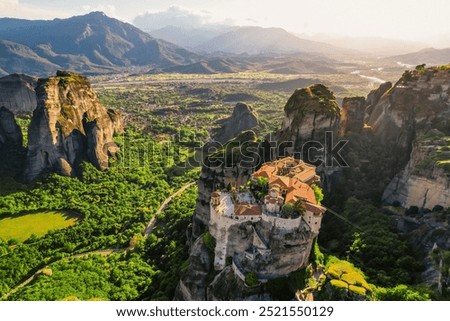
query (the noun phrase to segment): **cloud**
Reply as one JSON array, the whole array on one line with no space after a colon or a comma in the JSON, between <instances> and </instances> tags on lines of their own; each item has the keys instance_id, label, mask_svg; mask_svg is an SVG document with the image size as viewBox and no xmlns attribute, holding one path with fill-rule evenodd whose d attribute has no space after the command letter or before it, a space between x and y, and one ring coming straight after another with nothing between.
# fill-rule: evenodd
<instances>
[{"instance_id":1,"label":"cloud","mask_svg":"<svg viewBox=\"0 0 450 321\"><path fill-rule=\"evenodd\" d=\"M96 11L100 11L111 17L116 17L116 7L113 5L100 5L94 6L88 5L84 5L80 7L85 13Z\"/></svg>"},{"instance_id":2,"label":"cloud","mask_svg":"<svg viewBox=\"0 0 450 321\"><path fill-rule=\"evenodd\" d=\"M51 19L57 17L63 18L68 16L67 12L63 12L56 10L48 10L30 5L22 3L18 0L0 0L0 17L11 17L27 19Z\"/></svg>"},{"instance_id":3,"label":"cloud","mask_svg":"<svg viewBox=\"0 0 450 321\"><path fill-rule=\"evenodd\" d=\"M159 29L168 26L173 26L185 28L197 28L209 23L211 21L211 17L206 11L196 12L177 6L170 6L166 11L153 12L149 11L134 18L133 23L140 28L149 31Z\"/></svg>"}]
</instances>

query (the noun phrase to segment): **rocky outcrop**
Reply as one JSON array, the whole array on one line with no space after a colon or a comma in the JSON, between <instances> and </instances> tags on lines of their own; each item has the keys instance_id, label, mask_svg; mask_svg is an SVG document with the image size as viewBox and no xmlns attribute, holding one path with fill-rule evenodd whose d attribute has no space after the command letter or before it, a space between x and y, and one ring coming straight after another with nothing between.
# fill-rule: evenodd
<instances>
[{"instance_id":1,"label":"rocky outcrop","mask_svg":"<svg viewBox=\"0 0 450 321\"><path fill-rule=\"evenodd\" d=\"M13 74L0 78L0 105L5 107L16 115L24 114L33 112L37 105L36 95L34 89L37 83L37 79L32 77L20 74Z\"/></svg>"},{"instance_id":2,"label":"rocky outcrop","mask_svg":"<svg viewBox=\"0 0 450 321\"><path fill-rule=\"evenodd\" d=\"M33 114L33 118L29 127L29 138L27 162L24 178L28 181L33 181L46 172L55 172L62 175L73 176L78 175L78 165L85 160L89 161L99 169L107 169L109 157L114 156L118 149L113 140L114 129L121 130L119 115L110 113L101 105L86 78L76 74L59 71L55 77L39 80L36 90L37 100L37 107ZM112 120L110 115L114 115Z\"/></svg>"},{"instance_id":3,"label":"rocky outcrop","mask_svg":"<svg viewBox=\"0 0 450 321\"><path fill-rule=\"evenodd\" d=\"M0 149L5 145L18 146L18 147L22 146L22 139L23 141L22 133L20 128L17 124L13 113L4 107L0 107Z\"/></svg>"},{"instance_id":4,"label":"rocky outcrop","mask_svg":"<svg viewBox=\"0 0 450 321\"><path fill-rule=\"evenodd\" d=\"M391 203L398 201L404 207L416 206L431 209L438 205L440 205L446 208L450 207L450 153L448 145L448 137L435 130L424 137L419 137L411 153L410 159L404 170L397 174L384 191L383 198L384 202Z\"/></svg>"},{"instance_id":5,"label":"rocky outcrop","mask_svg":"<svg viewBox=\"0 0 450 321\"><path fill-rule=\"evenodd\" d=\"M231 266L226 267L216 276L208 287L207 292L207 301L271 301L272 299L269 293L261 290L260 286L249 287L235 274Z\"/></svg>"},{"instance_id":6,"label":"rocky outcrop","mask_svg":"<svg viewBox=\"0 0 450 321\"><path fill-rule=\"evenodd\" d=\"M257 142L257 135L252 131L248 131L242 133L235 138L224 145L216 146L216 152L205 159L204 163L198 183L198 196L196 206L196 214L194 220L194 236L197 237L203 232L203 227L207 225L210 219L210 200L211 194L214 189L227 187L228 184L235 185L242 185L246 183L256 166L260 165L261 159L258 154L260 145Z\"/></svg>"},{"instance_id":7,"label":"rocky outcrop","mask_svg":"<svg viewBox=\"0 0 450 321\"><path fill-rule=\"evenodd\" d=\"M251 105L248 105L244 103L238 103L235 107L231 116L231 117L221 120L217 123L220 127L219 128L214 135L214 139L220 143L224 143L240 134L241 132L249 130L253 130L260 124L258 119L258 115Z\"/></svg>"},{"instance_id":8,"label":"rocky outcrop","mask_svg":"<svg viewBox=\"0 0 450 321\"><path fill-rule=\"evenodd\" d=\"M332 132L337 135L340 123L340 109L332 92L325 86L320 84L316 84L306 88L301 89L297 89L289 99L284 109L285 114L280 131L277 132L275 136L279 144L282 142L292 142L293 147L287 152L298 152L303 150L302 158L306 161L309 159L307 154L308 150L303 147L305 143L312 141L316 141L323 144L325 141L325 132Z\"/></svg>"},{"instance_id":9,"label":"rocky outcrop","mask_svg":"<svg viewBox=\"0 0 450 321\"><path fill-rule=\"evenodd\" d=\"M442 208L437 207L432 211L415 211L408 210L401 214L396 211L385 209L396 223L397 230L402 233L408 239L414 250L417 253L423 258L424 270L421 275L422 281L430 287L436 289L441 295L444 290L448 294L450 290L449 262L444 258L450 254L450 214Z\"/></svg>"},{"instance_id":10,"label":"rocky outcrop","mask_svg":"<svg viewBox=\"0 0 450 321\"><path fill-rule=\"evenodd\" d=\"M431 68L405 72L401 79L386 93L381 97L378 103L374 106L373 110L368 119L368 123L377 137L388 144L395 144L396 147L404 150L410 150L414 137L421 135L434 128L444 132L450 128L450 110L448 106L450 103L450 68Z\"/></svg>"},{"instance_id":11,"label":"rocky outcrop","mask_svg":"<svg viewBox=\"0 0 450 321\"><path fill-rule=\"evenodd\" d=\"M446 173L441 170L449 159L446 150L446 144L432 142L423 145L421 141L436 130L445 137L450 135L450 66L444 66L425 69L420 65L416 70L406 72L393 87L390 83L383 84L376 90L371 92L366 100L365 126L359 133L345 132L345 138L349 140L342 155L350 167L342 169L344 179L333 186L336 188L332 194L352 195L364 199L371 199L377 203L382 199L387 202L399 201L405 206L411 205L433 207L432 203L445 201L448 194ZM348 114L342 117L341 135L347 125ZM442 166L434 166L438 161ZM422 171L427 167L429 171Z\"/></svg>"},{"instance_id":12,"label":"rocky outcrop","mask_svg":"<svg viewBox=\"0 0 450 321\"><path fill-rule=\"evenodd\" d=\"M403 166L403 170L396 175L384 191L383 198L386 202L398 201L404 206L415 206L431 208L435 205L450 206L449 164L450 160L448 138L450 134L450 66L445 66L425 69L420 65L416 70L405 72L401 79L379 100L368 120L377 139L398 156L398 162Z\"/></svg>"},{"instance_id":13,"label":"rocky outcrop","mask_svg":"<svg viewBox=\"0 0 450 321\"><path fill-rule=\"evenodd\" d=\"M175 300L190 301L206 300L206 289L210 281L210 275L213 269L213 257L204 243L202 237L198 237L190 248L189 266L187 270L183 275L178 285L175 295Z\"/></svg>"},{"instance_id":14,"label":"rocky outcrop","mask_svg":"<svg viewBox=\"0 0 450 321\"><path fill-rule=\"evenodd\" d=\"M366 99L366 109L367 113L366 117L370 117L371 114L374 108L378 103L383 95L387 92L392 88L392 84L391 82L387 82L380 85L379 88L372 90L368 95Z\"/></svg>"},{"instance_id":15,"label":"rocky outcrop","mask_svg":"<svg viewBox=\"0 0 450 321\"><path fill-rule=\"evenodd\" d=\"M108 115L111 120L112 124L112 129L114 133L120 134L124 133L124 126L123 119L123 115L120 111L111 109L108 109L107 111Z\"/></svg>"},{"instance_id":16,"label":"rocky outcrop","mask_svg":"<svg viewBox=\"0 0 450 321\"><path fill-rule=\"evenodd\" d=\"M355 133L360 133L364 126L364 122L366 106L366 101L364 97L352 97L350 98L344 98L342 104L340 134L342 136L350 132Z\"/></svg>"},{"instance_id":17,"label":"rocky outcrop","mask_svg":"<svg viewBox=\"0 0 450 321\"><path fill-rule=\"evenodd\" d=\"M20 126L16 122L14 114L4 107L0 107L0 175L5 174L11 177L18 177L22 172L27 150L22 146L23 138Z\"/></svg>"},{"instance_id":18,"label":"rocky outcrop","mask_svg":"<svg viewBox=\"0 0 450 321\"><path fill-rule=\"evenodd\" d=\"M202 235L207 229L210 219L210 205L211 193L218 188L224 188L229 185L240 185L245 183L253 172L253 169L258 166L261 160L258 156L258 150L259 146L256 134L250 130L242 133L222 146L220 144L214 147L215 152L207 157L204 162L198 184L198 194L191 238L190 261L189 267L180 280L175 297L178 300L206 300L207 296L207 289L215 273L213 267L213 254L209 252L202 239Z\"/></svg>"}]
</instances>

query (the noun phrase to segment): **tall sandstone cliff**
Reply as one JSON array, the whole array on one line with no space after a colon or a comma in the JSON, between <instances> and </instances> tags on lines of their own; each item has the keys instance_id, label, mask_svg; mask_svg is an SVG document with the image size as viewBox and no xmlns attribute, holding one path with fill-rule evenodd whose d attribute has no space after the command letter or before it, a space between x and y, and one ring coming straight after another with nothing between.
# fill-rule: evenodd
<instances>
[{"instance_id":1,"label":"tall sandstone cliff","mask_svg":"<svg viewBox=\"0 0 450 321\"><path fill-rule=\"evenodd\" d=\"M212 190L225 187L230 183L245 184L254 170L272 157L278 157L277 152L267 151L271 146L269 142L257 143L255 135L250 132L245 132L225 145L222 151L208 157L202 169L201 176L198 182L199 192L194 220L193 237L190 254L190 264L180 281L175 298L179 300L261 300L272 299L268 290L258 287L253 289L246 287L229 266L218 272L214 271L211 253L209 253L204 240L201 236L204 230L221 228L210 223L210 201ZM293 141L292 148L296 148L311 140L323 141L327 130L337 134L339 128L340 110L333 94L324 85L316 85L303 89L296 90L285 106L285 116L281 130L274 135L278 141ZM234 236L226 247L247 249L249 243L256 235L266 241L271 250L271 261L266 265L248 267L270 273L289 274L294 267L304 266L308 260L312 242L316 235L309 230L300 229L286 238L284 233L263 222L255 223L247 223L231 228ZM243 142L252 143L249 155L242 154L240 149L236 156L230 147ZM242 163L242 159L252 159L253 163Z\"/></svg>"},{"instance_id":2,"label":"tall sandstone cliff","mask_svg":"<svg viewBox=\"0 0 450 321\"><path fill-rule=\"evenodd\" d=\"M220 127L214 136L216 140L222 144L235 137L239 135L241 132L249 130L254 130L260 123L256 112L251 105L248 105L244 103L238 103L235 107L231 116L231 117L219 121L218 124Z\"/></svg>"},{"instance_id":3,"label":"tall sandstone cliff","mask_svg":"<svg viewBox=\"0 0 450 321\"><path fill-rule=\"evenodd\" d=\"M450 181L448 176L450 159L448 141L450 134L450 65L441 67L427 68L419 67L413 71L407 71L397 83L383 95L373 108L368 118L368 122L379 141L398 156L398 160L403 169L393 179L384 191L383 199L388 202L399 201L404 207L415 206L432 208L436 205L450 207Z\"/></svg>"},{"instance_id":4,"label":"tall sandstone cliff","mask_svg":"<svg viewBox=\"0 0 450 321\"><path fill-rule=\"evenodd\" d=\"M289 141L294 143L294 150L299 151L306 142L314 140L324 143L325 132L330 131L337 135L340 123L340 109L332 92L325 86L320 84L316 84L306 88L301 89L297 89L289 99L284 109L284 118L280 130L276 133L276 138L279 143L283 141Z\"/></svg>"},{"instance_id":5,"label":"tall sandstone cliff","mask_svg":"<svg viewBox=\"0 0 450 321\"><path fill-rule=\"evenodd\" d=\"M244 184L250 177L253 172L253 169L259 165L260 158L249 159L247 162L245 156L250 156L254 150L258 151L258 146L256 134L250 130L242 133L238 136L227 143L213 154L206 158L198 182L198 194L191 241L189 264L188 268L182 277L179 283L175 299L180 300L205 300L209 297L215 295L207 290L212 280L211 277L214 276L213 259L201 235L207 231L210 219L210 203L211 193L218 188L224 188L229 184ZM243 148L234 148L239 146L243 146Z\"/></svg>"},{"instance_id":6,"label":"tall sandstone cliff","mask_svg":"<svg viewBox=\"0 0 450 321\"><path fill-rule=\"evenodd\" d=\"M107 111L99 102L87 79L77 74L59 71L55 77L39 80L36 88L37 106L34 112L29 129L29 135L28 152L24 177L26 181L33 181L48 172L55 172L62 175L73 176L77 175L78 165L85 160L89 161L99 169L107 169L109 157L114 156L118 149L113 140L114 131L118 132L122 131L120 116L111 111Z\"/></svg>"},{"instance_id":7,"label":"tall sandstone cliff","mask_svg":"<svg viewBox=\"0 0 450 321\"><path fill-rule=\"evenodd\" d=\"M350 98L344 98L342 104L341 118L340 131L340 135L342 136L350 132L355 133L360 133L364 126L364 122L366 111L366 99L363 97L352 97Z\"/></svg>"},{"instance_id":8,"label":"tall sandstone cliff","mask_svg":"<svg viewBox=\"0 0 450 321\"><path fill-rule=\"evenodd\" d=\"M15 115L30 113L36 108L37 102L34 88L36 87L37 79L26 75L17 74L13 74L0 78L0 105L5 107Z\"/></svg>"}]
</instances>

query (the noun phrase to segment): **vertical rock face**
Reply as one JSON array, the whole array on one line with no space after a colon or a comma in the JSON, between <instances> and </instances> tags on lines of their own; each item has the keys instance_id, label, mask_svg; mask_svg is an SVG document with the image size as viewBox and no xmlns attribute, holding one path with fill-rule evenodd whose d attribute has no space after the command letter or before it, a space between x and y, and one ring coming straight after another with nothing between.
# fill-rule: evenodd
<instances>
[{"instance_id":1,"label":"vertical rock face","mask_svg":"<svg viewBox=\"0 0 450 321\"><path fill-rule=\"evenodd\" d=\"M0 107L0 173L15 177L20 173L22 173L24 161L26 156L26 149L22 146L23 138L21 130L16 121L13 113L4 107Z\"/></svg>"},{"instance_id":2,"label":"vertical rock face","mask_svg":"<svg viewBox=\"0 0 450 321\"><path fill-rule=\"evenodd\" d=\"M108 109L108 114L112 122L113 130L114 133L122 134L124 131L123 116L121 112L116 110Z\"/></svg>"},{"instance_id":3,"label":"vertical rock face","mask_svg":"<svg viewBox=\"0 0 450 321\"><path fill-rule=\"evenodd\" d=\"M415 70L405 72L401 79L386 93L381 97L379 101L374 107L368 121L376 138L396 155L403 170L396 175L384 191L383 198L386 202L399 201L404 207L415 206L431 208L436 205L450 206L450 195L448 174L449 170L450 156L448 152L450 132L450 65L440 67L426 68L421 67Z\"/></svg>"},{"instance_id":4,"label":"vertical rock face","mask_svg":"<svg viewBox=\"0 0 450 321\"><path fill-rule=\"evenodd\" d=\"M22 133L20 128L15 121L14 114L5 107L0 107L0 149L4 145L8 144L14 146L18 146L18 147L22 146Z\"/></svg>"},{"instance_id":5,"label":"vertical rock face","mask_svg":"<svg viewBox=\"0 0 450 321\"><path fill-rule=\"evenodd\" d=\"M24 75L14 74L0 78L0 106L4 106L14 114L16 115L20 114L31 113L36 107L37 103L35 91L34 89L37 82L36 78Z\"/></svg>"},{"instance_id":6,"label":"vertical rock face","mask_svg":"<svg viewBox=\"0 0 450 321\"><path fill-rule=\"evenodd\" d=\"M56 77L39 80L36 90L37 100L37 107L34 113L29 129L29 135L28 154L24 180L33 181L46 172L55 172L62 175L73 176L77 174L78 166L83 160L87 160L102 170L108 168L108 160L110 156L114 156L118 149L113 140L114 129L121 130L117 115L110 113L100 104L87 79L77 74L59 71Z\"/></svg>"},{"instance_id":7,"label":"vertical rock face","mask_svg":"<svg viewBox=\"0 0 450 321\"><path fill-rule=\"evenodd\" d=\"M410 146L414 137L434 128L444 132L450 127L450 111L448 107L450 102L449 98L450 92L450 69L445 69L431 68L429 69L410 71L405 72L401 79L388 92L383 95L375 106L368 119L368 123L372 128L375 135L385 142L395 142L397 147L404 148Z\"/></svg>"},{"instance_id":8,"label":"vertical rock face","mask_svg":"<svg viewBox=\"0 0 450 321\"><path fill-rule=\"evenodd\" d=\"M341 119L340 134L343 135L347 134L349 132L360 133L364 126L364 121L366 106L366 101L364 97L354 97L350 98L344 98L342 105Z\"/></svg>"},{"instance_id":9,"label":"vertical rock face","mask_svg":"<svg viewBox=\"0 0 450 321\"><path fill-rule=\"evenodd\" d=\"M218 122L221 126L214 136L217 141L221 143L224 143L233 138L239 135L241 132L254 129L259 125L258 115L254 110L252 106L242 103L237 103L233 111L232 116Z\"/></svg>"},{"instance_id":10,"label":"vertical rock face","mask_svg":"<svg viewBox=\"0 0 450 321\"><path fill-rule=\"evenodd\" d=\"M255 133L251 131L247 131L242 133L238 136L223 146L219 147L219 150L207 158L202 168L201 175L198 181L198 194L194 219L191 249L190 250L190 264L187 270L182 277L177 289L175 299L180 300L207 300L207 289L211 281L210 277L213 272L213 260L201 236L205 232L210 220L210 205L211 193L218 188L223 188L230 184L243 184L247 181L260 160L257 156L258 148L257 138ZM256 151L256 155L252 154Z\"/></svg>"},{"instance_id":11,"label":"vertical rock face","mask_svg":"<svg viewBox=\"0 0 450 321\"><path fill-rule=\"evenodd\" d=\"M374 108L378 103L381 98L388 90L392 88L392 84L391 82L387 82L382 84L376 89L371 91L368 95L366 100L367 114L366 116L370 116Z\"/></svg>"},{"instance_id":12,"label":"vertical rock face","mask_svg":"<svg viewBox=\"0 0 450 321\"><path fill-rule=\"evenodd\" d=\"M223 188L230 184L234 185L236 184L241 185L245 184L253 172L255 167L259 165L260 158L258 156L259 143L256 143L257 138L255 133L251 131L246 131L227 143L214 154L207 158L201 172L200 178L198 181L198 195L196 209L195 221L201 225L207 225L210 219L210 200L212 191L218 187ZM194 227L194 235L198 236L196 232ZM249 158L245 159L246 154Z\"/></svg>"},{"instance_id":13,"label":"vertical rock face","mask_svg":"<svg viewBox=\"0 0 450 321\"><path fill-rule=\"evenodd\" d=\"M324 143L325 132L330 131L337 135L340 122L340 109L332 92L325 86L320 84L316 84L306 88L301 89L297 89L289 99L284 109L285 115L280 131L276 135L278 142L287 141L293 142L294 146L294 150L299 151L306 142L315 140ZM303 155L306 161L307 155Z\"/></svg>"},{"instance_id":14,"label":"vertical rock face","mask_svg":"<svg viewBox=\"0 0 450 321\"><path fill-rule=\"evenodd\" d=\"M397 201L404 207L414 206L433 209L437 204L446 208L450 207L450 167L448 163L450 159L450 152L447 151L450 137L448 137L439 132L433 131L428 136L422 137L414 145L409 161L404 169L394 177L385 190L383 194L383 201L389 203ZM443 157L442 161L438 160Z\"/></svg>"}]
</instances>

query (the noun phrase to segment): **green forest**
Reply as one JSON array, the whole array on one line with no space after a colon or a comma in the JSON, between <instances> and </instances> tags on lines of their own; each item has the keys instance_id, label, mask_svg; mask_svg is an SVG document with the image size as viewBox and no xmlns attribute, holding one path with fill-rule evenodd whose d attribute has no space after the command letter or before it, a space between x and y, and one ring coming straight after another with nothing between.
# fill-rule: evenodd
<instances>
[{"instance_id":1,"label":"green forest","mask_svg":"<svg viewBox=\"0 0 450 321\"><path fill-rule=\"evenodd\" d=\"M61 300L73 297L80 299L128 300L137 299L143 295L168 299L173 293L180 272L175 269L167 270L167 266L181 266L187 255L185 229L192 218L196 196L195 188L191 188L170 203L169 207L159 215L153 233L145 240L142 235L147 224L165 198L187 183L195 181L198 175L198 169L175 171L173 153L162 143L156 141L135 127L129 127L123 136L116 137L116 141L123 151L107 172L101 172L88 163L82 163L82 176L78 178L50 175L46 179L31 186L19 184L3 173L0 195L0 217L31 216L43 211L69 211L77 214L80 218L77 223L68 228L59 229L52 227L44 236L32 235L24 241L12 238L0 241L0 296L9 300ZM25 287L17 287L31 278ZM166 255L167 262L161 259Z\"/></svg>"},{"instance_id":2,"label":"green forest","mask_svg":"<svg viewBox=\"0 0 450 321\"><path fill-rule=\"evenodd\" d=\"M196 205L197 189L195 185L173 199L159 215L155 214L165 199L187 184L198 180L201 171L197 164L185 166L186 161L198 156L195 152L209 137L215 115L222 117L231 113L231 105L222 105L220 99L209 105L199 103L203 100L189 92L201 89L196 87L181 90L155 85L140 88L100 89L99 94L101 102L108 108L126 110L127 124L125 133L113 138L121 150L108 170L101 172L88 162L81 164L81 176L73 178L53 174L31 185L22 184L17 177L23 163L24 151L20 151L18 159L0 162L0 299L5 300L172 300L181 276L188 268L189 242L188 238ZM313 288L317 299L414 300L446 299L448 293L437 295L435 289L429 289L420 284L420 275L424 270L421 254L414 251L406 237L397 232L391 218L376 200L380 198L365 186L343 186L340 193L330 194L314 185L315 195L322 204L336 211L339 217L329 212L325 216L315 249L311 255L311 265L283 279L270 281L266 288L274 299L290 300L301 287ZM258 136L259 142L265 134L280 125L282 112L281 107L287 94L254 90L252 94L260 96L254 107L261 116L262 124ZM233 92L250 90L246 84L228 84L212 85L212 92L222 97ZM448 252L435 252L433 260L436 265L442 257L445 271L450 265ZM16 118L26 138L29 116ZM156 218L156 224L148 237L142 236L151 218ZM418 209L404 209L395 206L394 211L419 215ZM318 269L324 272L328 280L312 278ZM211 251L215 240L206 233L204 237ZM448 210L438 208L433 210L445 220ZM12 232L9 226L13 220L24 222ZM36 231L26 228L27 224L40 226ZM366 178L368 182L379 180L375 176ZM260 182L260 189L268 188L264 182Z\"/></svg>"}]
</instances>

